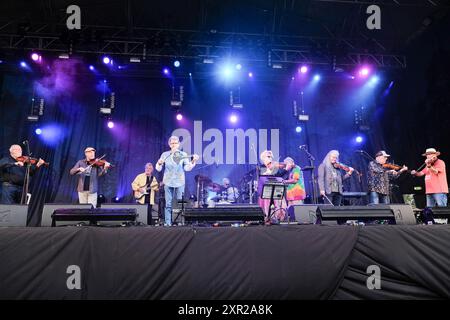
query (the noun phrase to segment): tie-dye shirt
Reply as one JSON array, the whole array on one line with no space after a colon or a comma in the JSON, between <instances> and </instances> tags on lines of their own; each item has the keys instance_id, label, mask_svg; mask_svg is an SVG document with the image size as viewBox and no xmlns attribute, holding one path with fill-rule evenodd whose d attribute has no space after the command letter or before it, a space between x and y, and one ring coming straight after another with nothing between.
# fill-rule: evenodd
<instances>
[{"instance_id":1,"label":"tie-dye shirt","mask_svg":"<svg viewBox=\"0 0 450 320\"><path fill-rule=\"evenodd\" d=\"M299 166L295 166L289 173L289 180L296 180L297 182L292 184L288 184L287 187L286 199L290 201L301 200L305 199L306 195L306 191L305 190L303 174L300 167Z\"/></svg>"}]
</instances>

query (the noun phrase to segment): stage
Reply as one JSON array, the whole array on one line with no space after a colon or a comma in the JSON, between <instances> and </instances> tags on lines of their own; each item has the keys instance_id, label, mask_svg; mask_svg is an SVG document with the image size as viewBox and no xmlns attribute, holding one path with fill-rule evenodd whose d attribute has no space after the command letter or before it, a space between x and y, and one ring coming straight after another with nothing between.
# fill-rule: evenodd
<instances>
[{"instance_id":1,"label":"stage","mask_svg":"<svg viewBox=\"0 0 450 320\"><path fill-rule=\"evenodd\" d=\"M265 226L203 228L190 226L176 227L48 227L26 228L18 227L0 228L0 299L135 299L166 300L261 300L335 299L450 299L450 252L447 247L450 242L450 225L402 225L348 226L304 225L274 225ZM379 283L375 279L377 266L379 269Z\"/></svg>"}]
</instances>

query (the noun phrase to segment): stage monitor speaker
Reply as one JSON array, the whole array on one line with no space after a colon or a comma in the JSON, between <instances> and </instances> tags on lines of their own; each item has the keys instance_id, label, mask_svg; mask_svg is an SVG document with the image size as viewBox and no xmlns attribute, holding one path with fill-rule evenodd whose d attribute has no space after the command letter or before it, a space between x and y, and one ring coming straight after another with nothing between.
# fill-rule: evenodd
<instances>
[{"instance_id":1,"label":"stage monitor speaker","mask_svg":"<svg viewBox=\"0 0 450 320\"><path fill-rule=\"evenodd\" d=\"M0 204L0 227L26 227L27 223L28 205L4 204Z\"/></svg>"},{"instance_id":2,"label":"stage monitor speaker","mask_svg":"<svg viewBox=\"0 0 450 320\"><path fill-rule=\"evenodd\" d=\"M264 220L264 213L261 207L257 205L249 205L241 204L239 205L234 205L226 207L204 208L188 208L185 210L184 217L185 223L204 223L229 222L233 221L240 222L255 222L262 223Z\"/></svg>"},{"instance_id":3,"label":"stage monitor speaker","mask_svg":"<svg viewBox=\"0 0 450 320\"><path fill-rule=\"evenodd\" d=\"M41 226L44 227L50 227L52 224L52 215L56 209L91 209L93 205L89 204L75 204L47 203L45 204L44 204L41 222ZM66 221L64 222L56 222L56 225L76 225L83 221L72 221L70 222Z\"/></svg>"},{"instance_id":4,"label":"stage monitor speaker","mask_svg":"<svg viewBox=\"0 0 450 320\"><path fill-rule=\"evenodd\" d=\"M422 213L422 217L423 221L427 224L449 224L450 222L450 208L448 207L435 207L431 208L425 208Z\"/></svg>"},{"instance_id":5,"label":"stage monitor speaker","mask_svg":"<svg viewBox=\"0 0 450 320\"><path fill-rule=\"evenodd\" d=\"M97 225L100 221L102 226L119 225L130 222L135 223L136 221L137 213L136 209L98 209L95 208L91 209L57 209L53 212L52 217L52 226L56 226L56 221L76 221L86 223L90 225ZM117 223L109 224L113 221Z\"/></svg>"},{"instance_id":6,"label":"stage monitor speaker","mask_svg":"<svg viewBox=\"0 0 450 320\"><path fill-rule=\"evenodd\" d=\"M409 205L402 205L398 204L388 205L382 204L380 205L358 206L351 206L347 207L343 206L331 206L318 208L319 221L322 223L329 221L335 222L338 224L345 224L348 220L362 222L369 224L378 224L386 221L389 224L416 224L416 221L412 207Z\"/></svg>"},{"instance_id":7,"label":"stage monitor speaker","mask_svg":"<svg viewBox=\"0 0 450 320\"><path fill-rule=\"evenodd\" d=\"M114 204L102 204L101 207L103 209L135 209L138 215L135 222L139 222L144 224L148 224L147 217L147 205L143 205L134 203L125 204L127 203L118 203ZM152 216L158 216L158 212L154 210L158 210L157 209L154 205L152 209Z\"/></svg>"},{"instance_id":8,"label":"stage monitor speaker","mask_svg":"<svg viewBox=\"0 0 450 320\"><path fill-rule=\"evenodd\" d=\"M318 207L324 207L322 206L328 207L333 205L327 204L303 204L299 205L293 205L288 208L288 214L291 222L293 217L299 224L317 224L317 211Z\"/></svg>"}]
</instances>

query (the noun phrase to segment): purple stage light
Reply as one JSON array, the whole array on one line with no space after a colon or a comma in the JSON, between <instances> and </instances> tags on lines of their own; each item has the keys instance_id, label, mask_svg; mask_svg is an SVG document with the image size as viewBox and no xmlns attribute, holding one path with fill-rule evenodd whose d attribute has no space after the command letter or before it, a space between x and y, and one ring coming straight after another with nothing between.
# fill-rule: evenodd
<instances>
[{"instance_id":1,"label":"purple stage light","mask_svg":"<svg viewBox=\"0 0 450 320\"><path fill-rule=\"evenodd\" d=\"M110 64L111 60L108 56L104 56L102 60L104 64Z\"/></svg>"},{"instance_id":2,"label":"purple stage light","mask_svg":"<svg viewBox=\"0 0 450 320\"><path fill-rule=\"evenodd\" d=\"M362 143L363 141L363 137L361 136L357 136L355 139L356 142L358 143Z\"/></svg>"},{"instance_id":3,"label":"purple stage light","mask_svg":"<svg viewBox=\"0 0 450 320\"><path fill-rule=\"evenodd\" d=\"M307 66L303 66L299 69L300 73L306 74L304 73L307 73L308 69L308 67Z\"/></svg>"},{"instance_id":4,"label":"purple stage light","mask_svg":"<svg viewBox=\"0 0 450 320\"><path fill-rule=\"evenodd\" d=\"M178 66L179 68L181 64L180 61L176 60L174 63L174 66L178 68Z\"/></svg>"},{"instance_id":5,"label":"purple stage light","mask_svg":"<svg viewBox=\"0 0 450 320\"><path fill-rule=\"evenodd\" d=\"M20 65L22 68L27 68L27 66L26 62L22 61L21 60Z\"/></svg>"},{"instance_id":6,"label":"purple stage light","mask_svg":"<svg viewBox=\"0 0 450 320\"><path fill-rule=\"evenodd\" d=\"M168 75L169 73L169 69L168 68L164 68L163 70L163 74Z\"/></svg>"},{"instance_id":7,"label":"purple stage light","mask_svg":"<svg viewBox=\"0 0 450 320\"><path fill-rule=\"evenodd\" d=\"M314 78L315 81L319 81L321 79L320 75L315 75Z\"/></svg>"},{"instance_id":8,"label":"purple stage light","mask_svg":"<svg viewBox=\"0 0 450 320\"><path fill-rule=\"evenodd\" d=\"M35 130L35 132L37 135L41 135L42 133L42 129L38 128Z\"/></svg>"},{"instance_id":9,"label":"purple stage light","mask_svg":"<svg viewBox=\"0 0 450 320\"><path fill-rule=\"evenodd\" d=\"M184 118L183 117L181 113L177 113L176 118L179 122L180 121Z\"/></svg>"},{"instance_id":10,"label":"purple stage light","mask_svg":"<svg viewBox=\"0 0 450 320\"><path fill-rule=\"evenodd\" d=\"M233 114L234 115L231 115L229 119L231 123L236 123L238 119L238 117L237 116Z\"/></svg>"},{"instance_id":11,"label":"purple stage light","mask_svg":"<svg viewBox=\"0 0 450 320\"><path fill-rule=\"evenodd\" d=\"M112 129L113 127L114 129L114 122L110 120L110 122L109 120L107 124L108 128Z\"/></svg>"},{"instance_id":12,"label":"purple stage light","mask_svg":"<svg viewBox=\"0 0 450 320\"><path fill-rule=\"evenodd\" d=\"M295 129L296 132L298 133L302 132L302 128L299 126L298 125Z\"/></svg>"},{"instance_id":13,"label":"purple stage light","mask_svg":"<svg viewBox=\"0 0 450 320\"><path fill-rule=\"evenodd\" d=\"M94 71L94 69L95 69L93 65L90 65L89 68L89 70Z\"/></svg>"},{"instance_id":14,"label":"purple stage light","mask_svg":"<svg viewBox=\"0 0 450 320\"><path fill-rule=\"evenodd\" d=\"M248 77L253 78L253 74L254 73L250 72L248 73Z\"/></svg>"},{"instance_id":15,"label":"purple stage light","mask_svg":"<svg viewBox=\"0 0 450 320\"><path fill-rule=\"evenodd\" d=\"M362 77L366 77L368 76L370 72L369 68L365 67L361 68L359 71L359 75Z\"/></svg>"}]
</instances>

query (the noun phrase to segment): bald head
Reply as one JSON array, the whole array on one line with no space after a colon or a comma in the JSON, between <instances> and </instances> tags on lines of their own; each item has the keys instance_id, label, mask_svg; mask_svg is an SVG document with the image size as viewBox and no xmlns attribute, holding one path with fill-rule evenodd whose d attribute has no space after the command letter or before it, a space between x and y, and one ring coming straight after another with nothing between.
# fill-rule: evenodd
<instances>
[{"instance_id":1,"label":"bald head","mask_svg":"<svg viewBox=\"0 0 450 320\"><path fill-rule=\"evenodd\" d=\"M11 145L10 149L9 149L11 157L13 157L15 159L22 156L22 149L20 145L14 144L15 145Z\"/></svg>"}]
</instances>

